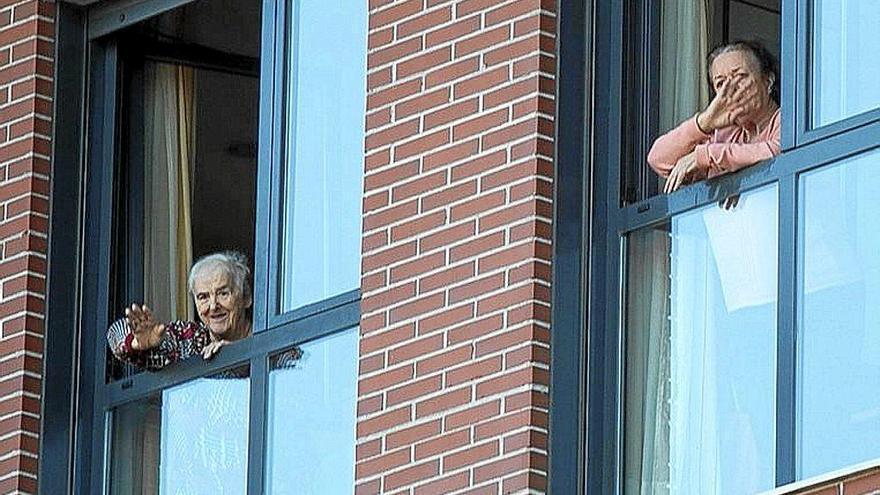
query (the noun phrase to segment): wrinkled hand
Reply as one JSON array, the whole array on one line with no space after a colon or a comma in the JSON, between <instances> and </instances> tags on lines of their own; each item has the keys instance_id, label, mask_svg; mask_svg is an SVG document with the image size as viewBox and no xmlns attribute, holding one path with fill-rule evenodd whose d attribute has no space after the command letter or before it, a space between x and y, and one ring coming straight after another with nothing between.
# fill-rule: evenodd
<instances>
[{"instance_id":1,"label":"wrinkled hand","mask_svg":"<svg viewBox=\"0 0 880 495\"><path fill-rule=\"evenodd\" d=\"M166 330L165 325L156 322L150 310L146 305L141 306L133 304L125 310L125 316L134 336L132 342L132 349L137 350L146 350L156 347L160 342Z\"/></svg>"},{"instance_id":2,"label":"wrinkled hand","mask_svg":"<svg viewBox=\"0 0 880 495\"><path fill-rule=\"evenodd\" d=\"M682 186L692 181L697 168L696 157L695 151L679 159L667 178L664 187L664 193L668 194L677 190Z\"/></svg>"},{"instance_id":3,"label":"wrinkled hand","mask_svg":"<svg viewBox=\"0 0 880 495\"><path fill-rule=\"evenodd\" d=\"M208 360L212 358L222 347L230 343L230 341L224 340L218 340L211 343L204 347L202 351L202 356L204 360Z\"/></svg>"},{"instance_id":4,"label":"wrinkled hand","mask_svg":"<svg viewBox=\"0 0 880 495\"><path fill-rule=\"evenodd\" d=\"M706 109L697 116L697 123L703 131L710 133L715 130L736 124L742 125L745 117L756 112L760 105L757 85L753 79L739 79L726 79Z\"/></svg>"}]
</instances>

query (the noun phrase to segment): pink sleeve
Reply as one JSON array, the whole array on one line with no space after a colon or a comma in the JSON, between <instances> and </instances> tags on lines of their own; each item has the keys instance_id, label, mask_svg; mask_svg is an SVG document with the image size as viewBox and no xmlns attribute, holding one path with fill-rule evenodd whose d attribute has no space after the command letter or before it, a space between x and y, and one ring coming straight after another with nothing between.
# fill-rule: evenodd
<instances>
[{"instance_id":1,"label":"pink sleeve","mask_svg":"<svg viewBox=\"0 0 880 495\"><path fill-rule=\"evenodd\" d=\"M654 143L647 157L648 163L655 172L663 177L667 177L680 158L694 151L697 146L708 141L709 135L703 133L696 125L696 116L686 120L672 130L657 139Z\"/></svg>"},{"instance_id":2,"label":"pink sleeve","mask_svg":"<svg viewBox=\"0 0 880 495\"><path fill-rule=\"evenodd\" d=\"M779 155L781 151L780 142L780 120L776 118L764 139L750 143L714 142L700 145L696 147L697 154L696 159L699 168L706 170L710 176L716 176L721 174L733 172Z\"/></svg>"}]
</instances>

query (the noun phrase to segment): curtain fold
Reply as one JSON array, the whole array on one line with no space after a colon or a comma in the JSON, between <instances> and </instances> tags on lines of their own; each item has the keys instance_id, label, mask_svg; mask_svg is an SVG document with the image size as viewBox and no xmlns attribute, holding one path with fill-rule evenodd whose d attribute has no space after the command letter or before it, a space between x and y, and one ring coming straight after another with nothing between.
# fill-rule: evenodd
<instances>
[{"instance_id":1,"label":"curtain fold","mask_svg":"<svg viewBox=\"0 0 880 495\"><path fill-rule=\"evenodd\" d=\"M191 196L192 178L192 163L195 131L194 127L195 71L189 67L148 63L145 69L145 199L144 294L145 302L152 307L159 320L191 319L195 316L187 289L187 275L192 262Z\"/></svg>"},{"instance_id":2,"label":"curtain fold","mask_svg":"<svg viewBox=\"0 0 880 495\"><path fill-rule=\"evenodd\" d=\"M661 20L659 129L661 133L665 133L687 118L691 117L708 103L709 95L706 61L709 51L709 37L708 26L710 8L708 0L663 0L661 10Z\"/></svg>"}]
</instances>

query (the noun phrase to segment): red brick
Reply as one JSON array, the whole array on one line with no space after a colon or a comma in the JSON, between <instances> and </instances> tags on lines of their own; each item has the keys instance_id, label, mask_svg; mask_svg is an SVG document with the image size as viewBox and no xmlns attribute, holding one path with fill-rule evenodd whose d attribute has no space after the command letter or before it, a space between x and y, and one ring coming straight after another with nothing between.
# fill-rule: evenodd
<instances>
[{"instance_id":1,"label":"red brick","mask_svg":"<svg viewBox=\"0 0 880 495\"><path fill-rule=\"evenodd\" d=\"M514 368L526 363L539 363L549 365L550 359L549 349L535 345L529 345L527 346L512 350L505 354L505 369Z\"/></svg>"},{"instance_id":2,"label":"red brick","mask_svg":"<svg viewBox=\"0 0 880 495\"><path fill-rule=\"evenodd\" d=\"M366 130L370 131L388 124L391 122L391 108L384 108L366 115L365 122Z\"/></svg>"},{"instance_id":3,"label":"red brick","mask_svg":"<svg viewBox=\"0 0 880 495\"><path fill-rule=\"evenodd\" d=\"M510 372L500 376L494 377L477 384L476 395L478 399L493 395L522 386L537 383L542 384L548 382L548 375L546 370L534 368L525 368L516 371Z\"/></svg>"},{"instance_id":4,"label":"red brick","mask_svg":"<svg viewBox=\"0 0 880 495\"><path fill-rule=\"evenodd\" d=\"M537 125L534 119L528 119L528 120L514 124L509 125L488 133L481 138L481 145L482 149L490 149L499 146L508 144L534 133L538 130Z\"/></svg>"},{"instance_id":5,"label":"red brick","mask_svg":"<svg viewBox=\"0 0 880 495\"><path fill-rule=\"evenodd\" d=\"M502 489L502 493L516 493L526 491L536 491L540 493L546 493L547 489L546 477L534 472L525 472L507 478L503 480Z\"/></svg>"},{"instance_id":6,"label":"red brick","mask_svg":"<svg viewBox=\"0 0 880 495\"><path fill-rule=\"evenodd\" d=\"M362 338L360 342L360 355L366 355L396 345L414 337L415 324L405 324L385 331Z\"/></svg>"},{"instance_id":7,"label":"red brick","mask_svg":"<svg viewBox=\"0 0 880 495\"><path fill-rule=\"evenodd\" d=\"M370 72L367 76L367 87L368 93L375 94L374 90L380 87L385 86L391 83L393 72L392 67L389 66L382 69ZM376 108L375 98L369 108ZM412 81L413 86L417 86L420 81Z\"/></svg>"},{"instance_id":8,"label":"red brick","mask_svg":"<svg viewBox=\"0 0 880 495\"><path fill-rule=\"evenodd\" d=\"M505 191L496 191L490 193L477 196L471 199L455 205L451 208L450 217L450 222L456 222L463 219L474 217L491 210L497 209L505 204ZM489 229L483 227L484 221L481 219L479 224L481 232Z\"/></svg>"},{"instance_id":9,"label":"red brick","mask_svg":"<svg viewBox=\"0 0 880 495\"><path fill-rule=\"evenodd\" d=\"M529 95L537 91L537 76L516 82L492 91L483 96L483 108L487 109L511 102ZM532 100L537 99L533 97Z\"/></svg>"},{"instance_id":10,"label":"red brick","mask_svg":"<svg viewBox=\"0 0 880 495\"><path fill-rule=\"evenodd\" d=\"M422 297L391 310L390 315L391 322L397 322L436 310L443 306L445 297L442 293Z\"/></svg>"},{"instance_id":11,"label":"red brick","mask_svg":"<svg viewBox=\"0 0 880 495\"><path fill-rule=\"evenodd\" d=\"M378 354L368 357L361 358L359 361L359 374L363 375L364 374L371 373L378 370L383 368L385 365L385 358L384 354Z\"/></svg>"},{"instance_id":12,"label":"red brick","mask_svg":"<svg viewBox=\"0 0 880 495\"><path fill-rule=\"evenodd\" d=\"M375 91L367 95L367 109L372 110L388 104L402 100L402 99L415 94L422 90L422 83L420 79L410 80L381 90Z\"/></svg>"},{"instance_id":13,"label":"red brick","mask_svg":"<svg viewBox=\"0 0 880 495\"><path fill-rule=\"evenodd\" d=\"M459 448L466 445L470 442L470 433L469 429L464 429L452 433L446 434L440 437L422 442L415 446L415 459L419 460L430 457Z\"/></svg>"},{"instance_id":14,"label":"red brick","mask_svg":"<svg viewBox=\"0 0 880 495\"><path fill-rule=\"evenodd\" d=\"M402 144L395 146L394 151L395 160L404 159L430 150L441 146L450 142L450 133L449 129L442 129L430 134L424 134L418 138Z\"/></svg>"},{"instance_id":15,"label":"red brick","mask_svg":"<svg viewBox=\"0 0 880 495\"><path fill-rule=\"evenodd\" d=\"M473 357L473 345L463 345L451 349L439 354L419 360L416 364L416 376L422 376L428 374L463 363L469 360ZM419 410L417 406L417 416Z\"/></svg>"},{"instance_id":16,"label":"red brick","mask_svg":"<svg viewBox=\"0 0 880 495\"><path fill-rule=\"evenodd\" d=\"M446 372L446 380L447 386L453 386L478 379L498 372L502 370L502 360L501 355L486 359L469 364Z\"/></svg>"},{"instance_id":17,"label":"red brick","mask_svg":"<svg viewBox=\"0 0 880 495\"><path fill-rule=\"evenodd\" d=\"M449 327L467 320L474 316L474 306L471 302L463 305L447 309L437 314L419 320L418 325L418 335L424 335L442 329Z\"/></svg>"},{"instance_id":18,"label":"red brick","mask_svg":"<svg viewBox=\"0 0 880 495\"><path fill-rule=\"evenodd\" d=\"M469 482L469 472L460 472L416 487L414 491L415 495L434 495L450 493L468 486Z\"/></svg>"},{"instance_id":19,"label":"red brick","mask_svg":"<svg viewBox=\"0 0 880 495\"><path fill-rule=\"evenodd\" d=\"M412 401L419 398L440 390L442 386L442 379L440 375L430 377L403 385L387 392L387 399L388 405L395 405L404 402Z\"/></svg>"},{"instance_id":20,"label":"red brick","mask_svg":"<svg viewBox=\"0 0 880 495\"><path fill-rule=\"evenodd\" d=\"M395 282L414 277L439 268L445 265L446 258L443 252L436 253L421 257L394 267L391 270L391 280ZM420 294L425 291L419 291Z\"/></svg>"},{"instance_id":21,"label":"red brick","mask_svg":"<svg viewBox=\"0 0 880 495\"><path fill-rule=\"evenodd\" d=\"M453 98L457 100L489 89L498 87L509 80L509 69L505 66L491 70L482 72L475 76L456 83L453 88Z\"/></svg>"},{"instance_id":22,"label":"red brick","mask_svg":"<svg viewBox=\"0 0 880 495\"><path fill-rule=\"evenodd\" d=\"M488 255L482 258L478 262L478 272L483 273L497 269L506 266L510 266L527 260L536 256L535 249L535 243L523 243ZM489 235L496 235L504 232L497 232ZM476 252L471 255L480 253Z\"/></svg>"},{"instance_id":23,"label":"red brick","mask_svg":"<svg viewBox=\"0 0 880 495\"><path fill-rule=\"evenodd\" d=\"M430 129L477 114L479 107L478 97L463 101L435 111L424 116L424 125L425 129Z\"/></svg>"},{"instance_id":24,"label":"red brick","mask_svg":"<svg viewBox=\"0 0 880 495\"><path fill-rule=\"evenodd\" d=\"M381 66L401 59L418 52L422 49L422 40L419 36L386 47L367 54L367 65L369 69L377 68Z\"/></svg>"},{"instance_id":25,"label":"red brick","mask_svg":"<svg viewBox=\"0 0 880 495\"><path fill-rule=\"evenodd\" d=\"M364 395L381 390L387 389L411 379L414 377L413 368L412 364L396 368L390 369L381 373L360 379L358 383L358 391L359 395Z\"/></svg>"},{"instance_id":26,"label":"red brick","mask_svg":"<svg viewBox=\"0 0 880 495\"><path fill-rule=\"evenodd\" d=\"M494 479L498 479L517 472L518 471L526 470L531 467L538 468L534 461L535 461L539 455L527 452L512 457L503 459L478 467L474 468L474 482L477 483Z\"/></svg>"},{"instance_id":27,"label":"red brick","mask_svg":"<svg viewBox=\"0 0 880 495\"><path fill-rule=\"evenodd\" d=\"M542 450L546 450L548 445L547 434L533 430L526 431L506 436L503 441L503 452L506 454L519 450L530 448L536 448Z\"/></svg>"},{"instance_id":28,"label":"red brick","mask_svg":"<svg viewBox=\"0 0 880 495\"><path fill-rule=\"evenodd\" d=\"M363 298L361 303L363 312L367 313L388 307L412 297L416 294L416 284L414 282L387 289L381 292L375 293Z\"/></svg>"},{"instance_id":29,"label":"red brick","mask_svg":"<svg viewBox=\"0 0 880 495\"><path fill-rule=\"evenodd\" d=\"M475 274L475 262L467 262L427 276L418 281L418 293L423 294L440 288L444 288L467 279Z\"/></svg>"},{"instance_id":30,"label":"red brick","mask_svg":"<svg viewBox=\"0 0 880 495\"><path fill-rule=\"evenodd\" d=\"M398 37L402 39L413 34L424 32L432 27L446 23L452 18L452 11L451 7L447 7L431 11L407 21L400 23L397 28Z\"/></svg>"},{"instance_id":31,"label":"red brick","mask_svg":"<svg viewBox=\"0 0 880 495\"><path fill-rule=\"evenodd\" d=\"M436 69L427 73L425 77L425 84L426 88L432 88L452 81L463 77L479 70L479 57L477 56L447 65ZM483 81L474 81L461 91L471 90L472 87L476 87ZM462 96L457 95L454 97L459 98ZM473 93L478 91L470 91Z\"/></svg>"},{"instance_id":32,"label":"red brick","mask_svg":"<svg viewBox=\"0 0 880 495\"><path fill-rule=\"evenodd\" d=\"M506 108L487 114L481 115L475 118L456 124L453 128L453 140L458 141L466 138L489 130L505 123L509 120L509 110Z\"/></svg>"},{"instance_id":33,"label":"red brick","mask_svg":"<svg viewBox=\"0 0 880 495\"><path fill-rule=\"evenodd\" d=\"M539 54L534 54L520 60L515 61L513 65L513 77L518 78L533 73L541 72L548 74L555 74L555 62L552 58Z\"/></svg>"},{"instance_id":34,"label":"red brick","mask_svg":"<svg viewBox=\"0 0 880 495\"><path fill-rule=\"evenodd\" d=\"M494 233L482 236L454 247L450 249L450 262L455 262L481 255L495 249L501 248L504 244L504 232L496 232ZM489 270L480 266L479 273L483 273ZM492 255L483 259L488 259L495 260ZM508 251L501 251L502 254ZM484 263L481 259L479 263Z\"/></svg>"},{"instance_id":35,"label":"red brick","mask_svg":"<svg viewBox=\"0 0 880 495\"><path fill-rule=\"evenodd\" d=\"M444 418L444 431L452 431L464 426L473 424L483 420L486 420L499 415L501 402L500 400L493 400L493 401L474 406L458 412L450 414Z\"/></svg>"},{"instance_id":36,"label":"red brick","mask_svg":"<svg viewBox=\"0 0 880 495\"><path fill-rule=\"evenodd\" d=\"M449 291L449 302L452 304L469 299L473 299L503 287L505 282L505 277L504 273L499 273L481 278L453 288ZM480 313L480 306L478 302L478 316Z\"/></svg>"},{"instance_id":37,"label":"red brick","mask_svg":"<svg viewBox=\"0 0 880 495\"><path fill-rule=\"evenodd\" d=\"M394 187L392 191L392 201L396 202L443 187L447 182L446 178L447 174L445 170L430 174L424 175L412 181Z\"/></svg>"},{"instance_id":38,"label":"red brick","mask_svg":"<svg viewBox=\"0 0 880 495\"><path fill-rule=\"evenodd\" d=\"M417 357L437 351L443 347L443 336L438 334L419 339L398 347L393 348L389 352L389 356L388 360L389 364L393 365L416 358Z\"/></svg>"},{"instance_id":39,"label":"red brick","mask_svg":"<svg viewBox=\"0 0 880 495\"><path fill-rule=\"evenodd\" d=\"M400 240L415 236L437 228L446 224L446 210L439 210L429 214L423 215L407 222L402 223L396 226L391 228L391 236L392 242L396 242Z\"/></svg>"},{"instance_id":40,"label":"red brick","mask_svg":"<svg viewBox=\"0 0 880 495\"><path fill-rule=\"evenodd\" d=\"M420 418L431 415L469 403L472 400L471 387L466 387L460 388L429 399L426 399L416 404L416 417Z\"/></svg>"},{"instance_id":41,"label":"red brick","mask_svg":"<svg viewBox=\"0 0 880 495\"><path fill-rule=\"evenodd\" d=\"M386 438L386 449L395 449L405 446L409 446L419 441L441 434L441 421L438 419L431 421L422 423L388 434Z\"/></svg>"},{"instance_id":42,"label":"red brick","mask_svg":"<svg viewBox=\"0 0 880 495\"><path fill-rule=\"evenodd\" d=\"M485 10L497 4L499 0L464 0L456 4L456 17L461 17L479 11Z\"/></svg>"},{"instance_id":43,"label":"red brick","mask_svg":"<svg viewBox=\"0 0 880 495\"><path fill-rule=\"evenodd\" d=\"M378 31L371 32L368 37L368 43L367 45L369 50L373 50L379 47L392 42L394 38L394 27L389 27Z\"/></svg>"},{"instance_id":44,"label":"red brick","mask_svg":"<svg viewBox=\"0 0 880 495\"><path fill-rule=\"evenodd\" d=\"M417 134L419 130L419 123L418 119L413 119L367 135L366 140L366 149L374 149L404 140Z\"/></svg>"},{"instance_id":45,"label":"red brick","mask_svg":"<svg viewBox=\"0 0 880 495\"><path fill-rule=\"evenodd\" d=\"M532 299L540 299L536 293L542 287L529 284L506 290L506 291L491 295L479 300L477 304L477 315L482 316L499 310L512 308Z\"/></svg>"},{"instance_id":46,"label":"red brick","mask_svg":"<svg viewBox=\"0 0 880 495\"><path fill-rule=\"evenodd\" d=\"M452 168L451 181L456 182L462 179L480 174L504 164L507 162L507 154L503 149L486 155L480 156L476 158L455 166Z\"/></svg>"},{"instance_id":47,"label":"red brick","mask_svg":"<svg viewBox=\"0 0 880 495\"><path fill-rule=\"evenodd\" d=\"M535 14L524 19L520 19L514 23L514 37L516 38L535 31L541 31L548 34L555 34L556 28L555 19L545 14Z\"/></svg>"},{"instance_id":48,"label":"red brick","mask_svg":"<svg viewBox=\"0 0 880 495\"><path fill-rule=\"evenodd\" d=\"M444 47L412 58L399 63L397 67L397 78L402 79L417 73L422 73L448 62L452 59L452 47Z\"/></svg>"},{"instance_id":49,"label":"red brick","mask_svg":"<svg viewBox=\"0 0 880 495\"><path fill-rule=\"evenodd\" d=\"M385 231L381 231L366 235L362 237L362 252L367 253L388 245L388 230Z\"/></svg>"},{"instance_id":50,"label":"red brick","mask_svg":"<svg viewBox=\"0 0 880 495\"><path fill-rule=\"evenodd\" d=\"M880 490L880 471L875 471L875 472L853 479L845 481L843 485L843 495L866 495Z\"/></svg>"},{"instance_id":51,"label":"red brick","mask_svg":"<svg viewBox=\"0 0 880 495\"><path fill-rule=\"evenodd\" d=\"M470 465L474 464L498 455L499 451L499 445L497 440L495 441L487 442L465 450L448 455L443 457L443 471L448 472Z\"/></svg>"},{"instance_id":52,"label":"red brick","mask_svg":"<svg viewBox=\"0 0 880 495\"><path fill-rule=\"evenodd\" d=\"M425 212L440 207L444 207L456 202L459 202L473 196L477 190L477 184L476 180L471 180L448 188L440 190L432 194L425 196L421 199L421 211Z\"/></svg>"},{"instance_id":53,"label":"red brick","mask_svg":"<svg viewBox=\"0 0 880 495\"><path fill-rule=\"evenodd\" d=\"M384 166L390 163L390 149L384 149L366 155L365 160L365 171L368 172Z\"/></svg>"},{"instance_id":54,"label":"red brick","mask_svg":"<svg viewBox=\"0 0 880 495\"><path fill-rule=\"evenodd\" d=\"M385 227L391 224L413 216L417 213L418 207L418 200L413 200L409 202L400 204L387 209L382 210L378 212L365 215L363 219L363 226L365 233L380 227Z\"/></svg>"},{"instance_id":55,"label":"red brick","mask_svg":"<svg viewBox=\"0 0 880 495\"><path fill-rule=\"evenodd\" d=\"M371 441L357 445L356 450L356 461L360 461L368 458L373 457L381 453L381 439L376 439Z\"/></svg>"},{"instance_id":56,"label":"red brick","mask_svg":"<svg viewBox=\"0 0 880 495\"><path fill-rule=\"evenodd\" d=\"M510 38L510 27L505 25L491 30L480 32L482 33L460 41L455 43L455 57L458 58L474 53L507 40Z\"/></svg>"},{"instance_id":57,"label":"red brick","mask_svg":"<svg viewBox=\"0 0 880 495\"><path fill-rule=\"evenodd\" d=\"M386 169L381 171L366 175L364 182L365 189L369 191L390 185L415 176L419 173L418 160L407 163Z\"/></svg>"},{"instance_id":58,"label":"red brick","mask_svg":"<svg viewBox=\"0 0 880 495\"><path fill-rule=\"evenodd\" d=\"M514 431L532 425L532 418L533 410L526 409L515 413L502 416L478 424L474 427L475 441L501 436L508 432Z\"/></svg>"},{"instance_id":59,"label":"red brick","mask_svg":"<svg viewBox=\"0 0 880 495\"><path fill-rule=\"evenodd\" d=\"M533 390L526 391L506 396L504 400L504 408L505 412L509 412L521 409L527 407L536 407L545 409L549 407L549 399L546 393Z\"/></svg>"},{"instance_id":60,"label":"red brick","mask_svg":"<svg viewBox=\"0 0 880 495\"><path fill-rule=\"evenodd\" d=\"M540 9L540 3L536 0L520 0L492 10L485 14L485 23L489 26L501 23L526 14L531 11Z\"/></svg>"},{"instance_id":61,"label":"red brick","mask_svg":"<svg viewBox=\"0 0 880 495\"><path fill-rule=\"evenodd\" d=\"M393 23L422 11L422 0L407 0L385 9L375 12L371 12L369 16L369 29L373 30L386 25Z\"/></svg>"},{"instance_id":62,"label":"red brick","mask_svg":"<svg viewBox=\"0 0 880 495\"><path fill-rule=\"evenodd\" d=\"M499 330L503 325L503 315L494 315L489 317L474 321L450 330L448 334L448 338L449 344L457 343L474 340L479 337Z\"/></svg>"},{"instance_id":63,"label":"red brick","mask_svg":"<svg viewBox=\"0 0 880 495\"><path fill-rule=\"evenodd\" d=\"M423 157L423 169L427 171L446 166L463 159L472 156L478 152L479 146L479 139L472 139L428 154Z\"/></svg>"},{"instance_id":64,"label":"red brick","mask_svg":"<svg viewBox=\"0 0 880 495\"><path fill-rule=\"evenodd\" d=\"M431 47L451 41L456 39L460 39L480 29L480 16L472 16L444 27L431 31L426 34L426 46Z\"/></svg>"},{"instance_id":65,"label":"red brick","mask_svg":"<svg viewBox=\"0 0 880 495\"><path fill-rule=\"evenodd\" d=\"M410 460L410 449L401 449L372 459L360 462L356 464L356 474L357 478L364 478L407 464Z\"/></svg>"},{"instance_id":66,"label":"red brick","mask_svg":"<svg viewBox=\"0 0 880 495\"><path fill-rule=\"evenodd\" d=\"M445 104L449 102L450 94L449 88L442 88L431 92L422 94L415 98L400 103L395 106L395 114L397 118L404 118L414 114L422 112Z\"/></svg>"},{"instance_id":67,"label":"red brick","mask_svg":"<svg viewBox=\"0 0 880 495\"><path fill-rule=\"evenodd\" d=\"M369 212L387 206L389 203L389 195L388 191L381 191L381 192L367 196L364 198L362 207L364 212Z\"/></svg>"},{"instance_id":68,"label":"red brick","mask_svg":"<svg viewBox=\"0 0 880 495\"><path fill-rule=\"evenodd\" d=\"M364 257L362 264L362 268L365 273L370 272L379 268L384 268L390 265L406 259L416 255L416 242L408 242L408 243L382 250Z\"/></svg>"},{"instance_id":69,"label":"red brick","mask_svg":"<svg viewBox=\"0 0 880 495\"><path fill-rule=\"evenodd\" d=\"M439 460L435 460L426 463L415 465L386 476L384 486L386 490L391 490L416 483L416 482L436 476L439 472Z\"/></svg>"}]
</instances>

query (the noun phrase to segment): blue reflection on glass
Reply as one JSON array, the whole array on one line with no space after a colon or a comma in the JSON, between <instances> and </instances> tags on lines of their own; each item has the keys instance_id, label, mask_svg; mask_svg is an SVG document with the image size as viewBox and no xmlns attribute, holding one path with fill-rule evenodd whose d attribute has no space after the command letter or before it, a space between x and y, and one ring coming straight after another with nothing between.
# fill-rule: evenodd
<instances>
[{"instance_id":1,"label":"blue reflection on glass","mask_svg":"<svg viewBox=\"0 0 880 495\"><path fill-rule=\"evenodd\" d=\"M734 211L726 211L714 205L673 218L670 232L661 227L633 233L629 238L626 359L625 446L625 493L712 494L754 493L774 487L777 278L777 190L774 186L743 195Z\"/></svg>"},{"instance_id":2,"label":"blue reflection on glass","mask_svg":"<svg viewBox=\"0 0 880 495\"><path fill-rule=\"evenodd\" d=\"M357 366L358 360L358 330L354 328L310 343L302 346L302 356L292 364L281 358L269 375L268 441L267 464L267 492L271 494L323 495L328 494L350 494L354 485L354 474Z\"/></svg>"},{"instance_id":3,"label":"blue reflection on glass","mask_svg":"<svg viewBox=\"0 0 880 495\"><path fill-rule=\"evenodd\" d=\"M812 122L814 127L822 126L875 108L880 107L880 93L877 89L877 81L880 77L880 50L876 49L876 27L880 19L880 2L873 0L815 0L813 11L814 20L813 33L813 77Z\"/></svg>"},{"instance_id":4,"label":"blue reflection on glass","mask_svg":"<svg viewBox=\"0 0 880 495\"><path fill-rule=\"evenodd\" d=\"M290 3L291 16L287 132L287 167L284 191L281 278L281 311L288 311L359 287L365 93L366 3L343 0L299 0Z\"/></svg>"},{"instance_id":5,"label":"blue reflection on glass","mask_svg":"<svg viewBox=\"0 0 880 495\"><path fill-rule=\"evenodd\" d=\"M237 495L246 493L248 428L249 418L249 380L239 374L225 374L220 377L201 379L162 392L161 457L159 468L161 494L224 495Z\"/></svg>"},{"instance_id":6,"label":"blue reflection on glass","mask_svg":"<svg viewBox=\"0 0 880 495\"><path fill-rule=\"evenodd\" d=\"M802 176L800 184L801 203L799 242L799 289L798 452L799 478L805 478L880 457L880 277L880 221L876 209L876 194L880 187L880 155L877 152Z\"/></svg>"}]
</instances>

